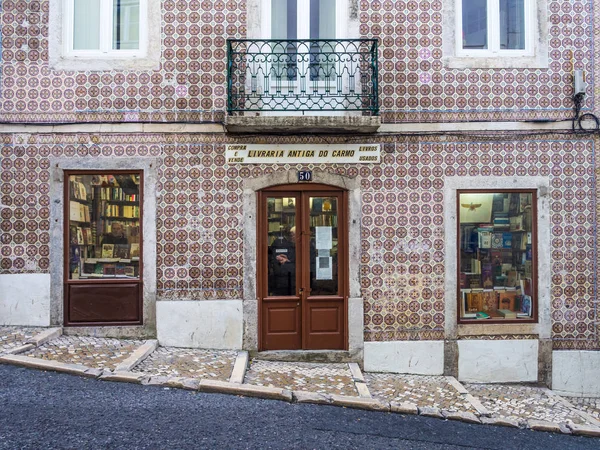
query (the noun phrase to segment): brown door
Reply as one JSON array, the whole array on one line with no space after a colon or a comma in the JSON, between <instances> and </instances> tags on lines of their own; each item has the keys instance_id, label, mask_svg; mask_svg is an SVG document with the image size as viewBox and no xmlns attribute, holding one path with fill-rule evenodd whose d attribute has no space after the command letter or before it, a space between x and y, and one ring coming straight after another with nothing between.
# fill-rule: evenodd
<instances>
[{"instance_id":1,"label":"brown door","mask_svg":"<svg viewBox=\"0 0 600 450\"><path fill-rule=\"evenodd\" d=\"M323 185L304 185L280 186L259 192L258 242L259 248L258 287L260 307L260 320L261 350L302 349L347 349L347 334L346 329L347 315L346 192Z\"/></svg>"}]
</instances>

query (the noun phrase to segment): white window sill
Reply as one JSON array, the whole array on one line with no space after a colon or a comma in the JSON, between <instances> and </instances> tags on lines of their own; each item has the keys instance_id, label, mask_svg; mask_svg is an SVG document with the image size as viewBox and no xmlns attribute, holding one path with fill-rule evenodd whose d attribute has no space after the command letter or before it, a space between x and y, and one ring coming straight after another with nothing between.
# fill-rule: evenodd
<instances>
[{"instance_id":1,"label":"white window sill","mask_svg":"<svg viewBox=\"0 0 600 450\"><path fill-rule=\"evenodd\" d=\"M491 56L487 57L471 56L452 56L443 58L445 67L452 69L464 69L475 68L479 69L500 68L508 69L519 68L517 69L526 68L532 69L541 68L548 68L548 54L543 55L531 56Z\"/></svg>"}]
</instances>

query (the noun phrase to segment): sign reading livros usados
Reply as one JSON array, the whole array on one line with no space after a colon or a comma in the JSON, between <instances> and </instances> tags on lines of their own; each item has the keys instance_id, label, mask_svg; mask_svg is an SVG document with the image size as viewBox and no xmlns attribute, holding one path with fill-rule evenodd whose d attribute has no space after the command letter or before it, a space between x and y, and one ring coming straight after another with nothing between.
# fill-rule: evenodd
<instances>
[{"instance_id":1,"label":"sign reading livros usados","mask_svg":"<svg viewBox=\"0 0 600 450\"><path fill-rule=\"evenodd\" d=\"M380 163L380 144L325 144L321 145L305 144L298 145L292 144L273 145L263 144L228 144L226 148L226 163L231 164L293 164L297 163L310 164L335 163Z\"/></svg>"}]
</instances>

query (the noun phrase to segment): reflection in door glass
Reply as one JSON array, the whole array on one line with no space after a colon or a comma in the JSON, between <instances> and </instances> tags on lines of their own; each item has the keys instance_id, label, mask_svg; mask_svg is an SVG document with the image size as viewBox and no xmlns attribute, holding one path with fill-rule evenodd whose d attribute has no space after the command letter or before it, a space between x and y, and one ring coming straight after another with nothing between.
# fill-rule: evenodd
<instances>
[{"instance_id":1,"label":"reflection in door glass","mask_svg":"<svg viewBox=\"0 0 600 450\"><path fill-rule=\"evenodd\" d=\"M269 296L283 296L296 295L296 199L292 197L285 197L281 198L267 198L268 241L268 290Z\"/></svg>"},{"instance_id":2,"label":"reflection in door glass","mask_svg":"<svg viewBox=\"0 0 600 450\"><path fill-rule=\"evenodd\" d=\"M310 215L310 270L311 296L322 295L338 295L338 206L336 197L309 197Z\"/></svg>"}]
</instances>

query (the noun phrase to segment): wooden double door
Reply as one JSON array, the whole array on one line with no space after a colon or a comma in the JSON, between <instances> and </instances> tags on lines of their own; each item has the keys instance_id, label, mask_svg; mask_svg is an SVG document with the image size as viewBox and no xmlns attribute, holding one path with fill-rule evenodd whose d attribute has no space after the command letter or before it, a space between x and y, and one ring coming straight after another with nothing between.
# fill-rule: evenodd
<instances>
[{"instance_id":1,"label":"wooden double door","mask_svg":"<svg viewBox=\"0 0 600 450\"><path fill-rule=\"evenodd\" d=\"M261 350L332 349L347 350L347 294L348 290L347 219L347 191L320 184L297 184L272 187L258 193L259 210L257 231L258 257L259 332Z\"/></svg>"}]
</instances>

